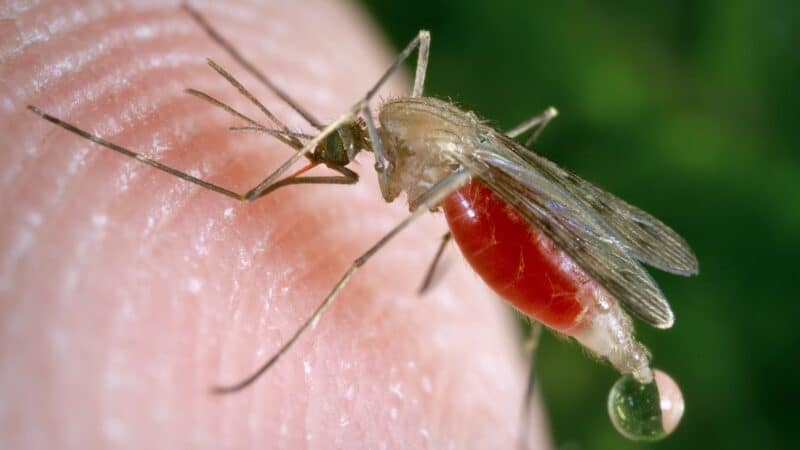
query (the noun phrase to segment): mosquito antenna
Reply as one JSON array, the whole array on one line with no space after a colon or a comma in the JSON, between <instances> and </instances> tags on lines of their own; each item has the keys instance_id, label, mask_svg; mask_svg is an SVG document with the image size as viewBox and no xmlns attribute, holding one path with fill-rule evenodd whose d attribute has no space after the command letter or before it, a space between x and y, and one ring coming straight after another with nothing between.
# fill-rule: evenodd
<instances>
[{"instance_id":1,"label":"mosquito antenna","mask_svg":"<svg viewBox=\"0 0 800 450\"><path fill-rule=\"evenodd\" d=\"M233 86L244 96L260 109L272 122L285 131L289 131L288 127L279 119L245 87L232 75L210 58L207 58L207 64L230 83Z\"/></svg>"},{"instance_id":2,"label":"mosquito antenna","mask_svg":"<svg viewBox=\"0 0 800 450\"><path fill-rule=\"evenodd\" d=\"M283 130L279 131L270 129L219 99L196 89L186 89L186 93L194 96L224 110L228 113L245 121L253 125L252 127L268 134L274 137L285 144L297 150L302 148L303 144L295 138L290 130ZM287 135L293 139L287 139Z\"/></svg>"},{"instance_id":3,"label":"mosquito antenna","mask_svg":"<svg viewBox=\"0 0 800 450\"><path fill-rule=\"evenodd\" d=\"M224 110L234 116L246 121L254 126L266 129L263 125L243 113L240 112L231 106L212 96L202 91L193 88L189 88L184 91L186 92Z\"/></svg>"},{"instance_id":4,"label":"mosquito antenna","mask_svg":"<svg viewBox=\"0 0 800 450\"><path fill-rule=\"evenodd\" d=\"M312 126L320 131L325 127L308 112L300 106L287 94L277 86L251 63L210 24L200 12L187 3L183 3L182 7L209 36L213 40L219 45L239 64L247 71L271 90L282 100L286 103L308 122Z\"/></svg>"}]
</instances>

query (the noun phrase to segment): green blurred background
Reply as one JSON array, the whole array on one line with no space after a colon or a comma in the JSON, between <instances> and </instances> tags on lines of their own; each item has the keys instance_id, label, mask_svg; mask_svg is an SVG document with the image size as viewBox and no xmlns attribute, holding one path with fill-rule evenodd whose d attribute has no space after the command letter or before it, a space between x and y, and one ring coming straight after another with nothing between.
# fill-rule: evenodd
<instances>
[{"instance_id":1,"label":"green blurred background","mask_svg":"<svg viewBox=\"0 0 800 450\"><path fill-rule=\"evenodd\" d=\"M575 346L547 334L540 349L540 380L556 446L562 450L655 448L672 449L800 449L794 429L800 416L795 325L800 318L800 306L792 283L800 253L800 107L800 5L796 1L770 2L743 0L641 2L633 0L604 3L572 0L552 2L407 0L402 2L365 1L397 49L404 46L421 27L432 30L432 50L426 89L429 95L450 98L506 129L554 104L562 114L541 136L536 150L669 223L691 243L700 261L700 277L684 278L652 271L672 303L677 319L674 329L664 332L637 325L642 339L654 352L656 365L671 373L683 388L688 407L682 425L672 437L651 446L627 442L614 431L605 412L606 393L618 375L594 361Z\"/></svg>"}]
</instances>

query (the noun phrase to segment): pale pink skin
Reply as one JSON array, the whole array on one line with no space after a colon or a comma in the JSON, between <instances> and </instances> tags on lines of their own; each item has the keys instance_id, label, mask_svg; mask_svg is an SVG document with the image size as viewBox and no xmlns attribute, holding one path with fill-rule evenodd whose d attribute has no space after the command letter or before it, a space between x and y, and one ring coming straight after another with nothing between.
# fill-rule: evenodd
<instances>
[{"instance_id":1,"label":"pale pink skin","mask_svg":"<svg viewBox=\"0 0 800 450\"><path fill-rule=\"evenodd\" d=\"M36 117L24 108L31 104L175 166L241 192L254 185L292 152L269 137L230 133L226 128L239 122L181 91L188 86L205 90L257 116L258 112L203 63L210 56L231 70L292 127L303 127L300 119L225 56L176 5L134 1L113 7L107 1L53 1L31 6L0 6L0 288L0 448L277 448L512 448L516 441L526 368L509 308L494 298L451 248L444 276L432 293L420 299L414 293L445 226L443 217L427 216L407 230L361 271L323 320L275 368L246 391L223 398L208 395L210 384L236 381L254 369L296 329L353 260L406 214L406 204L385 205L378 190L370 155L362 155L359 186L293 186L248 206L186 183L91 144ZM193 3L261 68L322 120L331 120L364 93L386 67L393 53L363 13L349 4L304 1L256 6L227 2ZM549 447L537 407L530 427L533 448ZM383 95L407 93L408 82L398 77Z\"/></svg>"}]
</instances>

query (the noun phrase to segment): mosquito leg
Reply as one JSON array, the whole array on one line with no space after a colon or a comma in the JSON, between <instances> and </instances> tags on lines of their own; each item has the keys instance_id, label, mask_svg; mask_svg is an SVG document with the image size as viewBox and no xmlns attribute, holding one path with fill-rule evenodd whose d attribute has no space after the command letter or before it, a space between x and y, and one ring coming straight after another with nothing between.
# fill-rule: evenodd
<instances>
[{"instance_id":1,"label":"mosquito leg","mask_svg":"<svg viewBox=\"0 0 800 450\"><path fill-rule=\"evenodd\" d=\"M133 151L113 143L79 128L71 124L46 113L34 106L28 105L29 110L50 122L85 139L124 155L181 179L195 184L199 186L238 200L242 200L242 195L222 187L192 176L188 174L149 158L142 154Z\"/></svg>"},{"instance_id":2,"label":"mosquito leg","mask_svg":"<svg viewBox=\"0 0 800 450\"><path fill-rule=\"evenodd\" d=\"M426 30L420 30L417 36L406 46L393 63L367 94L364 98L368 99L372 98L377 91L385 82L400 66L410 55L417 46L420 46L420 51L418 57L414 88L412 92L412 96L420 96L423 89L427 67L430 39L430 33Z\"/></svg>"},{"instance_id":3,"label":"mosquito leg","mask_svg":"<svg viewBox=\"0 0 800 450\"><path fill-rule=\"evenodd\" d=\"M354 171L343 166L339 166L329 165L328 167L334 170L339 172L344 177L352 179L355 184L359 179L359 175Z\"/></svg>"},{"instance_id":4,"label":"mosquito leg","mask_svg":"<svg viewBox=\"0 0 800 450\"><path fill-rule=\"evenodd\" d=\"M526 147L533 143L537 139L541 132L550 121L558 115L557 111L553 106L549 107L541 113L525 121L519 125L505 133L508 137L515 138L522 134L532 129L536 128L532 135L526 140L525 145Z\"/></svg>"},{"instance_id":5,"label":"mosquito leg","mask_svg":"<svg viewBox=\"0 0 800 450\"><path fill-rule=\"evenodd\" d=\"M268 88L306 120L309 124L318 130L322 129L323 125L295 101L291 97L278 87L249 61L212 26L202 14L187 3L183 3L182 7L209 36L214 41L228 53L236 62Z\"/></svg>"},{"instance_id":6,"label":"mosquito leg","mask_svg":"<svg viewBox=\"0 0 800 450\"><path fill-rule=\"evenodd\" d=\"M423 93L429 58L430 44L430 33L426 30L421 30L418 35L419 39L419 48L415 76L414 85L411 97L421 97Z\"/></svg>"},{"instance_id":7,"label":"mosquito leg","mask_svg":"<svg viewBox=\"0 0 800 450\"><path fill-rule=\"evenodd\" d=\"M283 344L273 356L263 364L251 375L236 384L211 387L213 394L225 394L239 391L250 385L279 360L295 343L299 338L309 330L314 328L324 313L351 279L355 272L362 266L378 251L408 225L428 210L438 204L448 195L466 183L470 176L464 169L450 175L430 189L435 190L435 194L430 196L426 204L409 214L404 220L400 222L363 254L357 258L345 272L337 283L311 315L290 338L287 342Z\"/></svg>"},{"instance_id":8,"label":"mosquito leg","mask_svg":"<svg viewBox=\"0 0 800 450\"><path fill-rule=\"evenodd\" d=\"M296 176L317 165L316 163L313 163L292 176L287 177L270 185L261 195L262 197L282 187L290 185L309 184L339 184L346 185L358 183L359 179L358 174L351 170L341 166L331 166L332 169L340 172L342 176Z\"/></svg>"},{"instance_id":9,"label":"mosquito leg","mask_svg":"<svg viewBox=\"0 0 800 450\"><path fill-rule=\"evenodd\" d=\"M28 105L29 110L50 122L85 139L150 166L154 168L201 187L221 194L239 201L250 201L246 194L241 194L198 178L154 160L140 153L136 152L104 139L67 122L50 115L32 105ZM357 173L342 167L332 167L344 175L340 176L322 177L294 177L268 184L258 198L281 187L296 184L352 184L358 181ZM292 164L298 160L297 156L306 154L308 149L304 148L290 160ZM315 139L311 141L318 143L320 139ZM284 167L288 169L288 165L284 163Z\"/></svg>"},{"instance_id":10,"label":"mosquito leg","mask_svg":"<svg viewBox=\"0 0 800 450\"><path fill-rule=\"evenodd\" d=\"M436 253L427 271L423 282L418 290L418 294L421 295L425 293L431 286L436 269L446 246L452 238L452 234L449 231L444 234Z\"/></svg>"},{"instance_id":11,"label":"mosquito leg","mask_svg":"<svg viewBox=\"0 0 800 450\"><path fill-rule=\"evenodd\" d=\"M540 338L542 331L542 326L540 322L532 321L530 335L527 341L527 346L531 355L529 372L526 387L525 395L520 422L519 439L519 450L529 450L529 445L528 439L529 433L528 426L529 426L533 395L535 391L536 371L536 355Z\"/></svg>"}]
</instances>

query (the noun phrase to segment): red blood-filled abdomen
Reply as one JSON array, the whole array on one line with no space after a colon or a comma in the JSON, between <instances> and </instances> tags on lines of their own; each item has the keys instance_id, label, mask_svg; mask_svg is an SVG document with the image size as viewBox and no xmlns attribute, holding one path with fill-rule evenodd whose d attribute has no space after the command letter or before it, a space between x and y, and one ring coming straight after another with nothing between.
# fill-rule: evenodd
<instances>
[{"instance_id":1,"label":"red blood-filled abdomen","mask_svg":"<svg viewBox=\"0 0 800 450\"><path fill-rule=\"evenodd\" d=\"M479 181L475 180L449 196L442 204L452 234L463 254L473 268L494 291L524 313L550 327L568 334L575 330L586 307L575 298L581 287L592 281L573 262L539 231L532 227L511 207Z\"/></svg>"}]
</instances>

